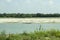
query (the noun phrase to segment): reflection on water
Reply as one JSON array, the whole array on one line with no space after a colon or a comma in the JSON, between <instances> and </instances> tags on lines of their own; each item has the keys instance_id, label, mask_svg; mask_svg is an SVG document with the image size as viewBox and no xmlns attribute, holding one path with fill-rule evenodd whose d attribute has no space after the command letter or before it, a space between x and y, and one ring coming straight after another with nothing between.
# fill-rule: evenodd
<instances>
[{"instance_id":1,"label":"reflection on water","mask_svg":"<svg viewBox=\"0 0 60 40\"><path fill-rule=\"evenodd\" d=\"M35 30L39 30L40 26L43 30L55 29L58 29L59 31L60 27L60 23L48 23L36 24L27 24L15 23L1 23L0 26L0 31L3 31L4 30L8 33L16 33L29 32L34 32Z\"/></svg>"}]
</instances>

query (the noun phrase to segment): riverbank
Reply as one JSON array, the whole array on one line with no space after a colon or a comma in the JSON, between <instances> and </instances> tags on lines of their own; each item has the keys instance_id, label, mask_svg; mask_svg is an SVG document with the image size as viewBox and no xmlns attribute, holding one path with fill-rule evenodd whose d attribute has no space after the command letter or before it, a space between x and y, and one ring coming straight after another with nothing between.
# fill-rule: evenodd
<instances>
[{"instance_id":1,"label":"riverbank","mask_svg":"<svg viewBox=\"0 0 60 40\"><path fill-rule=\"evenodd\" d=\"M26 32L15 34L6 34L5 31L1 32L0 35L0 40L60 40L60 31L56 30L44 31L42 31L38 30L40 31L35 31L32 33L26 33Z\"/></svg>"},{"instance_id":2,"label":"riverbank","mask_svg":"<svg viewBox=\"0 0 60 40\"><path fill-rule=\"evenodd\" d=\"M60 23L60 18L0 18L0 23L15 23L19 22L20 23Z\"/></svg>"}]
</instances>

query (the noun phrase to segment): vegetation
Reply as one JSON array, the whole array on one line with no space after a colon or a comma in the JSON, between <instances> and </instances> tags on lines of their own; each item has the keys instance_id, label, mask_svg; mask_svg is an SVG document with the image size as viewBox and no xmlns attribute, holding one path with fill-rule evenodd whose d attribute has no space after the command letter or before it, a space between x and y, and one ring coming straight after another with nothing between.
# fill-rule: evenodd
<instances>
[{"instance_id":1,"label":"vegetation","mask_svg":"<svg viewBox=\"0 0 60 40\"><path fill-rule=\"evenodd\" d=\"M44 31L43 31L39 30L41 31L36 31L33 33L26 33L26 32L18 34L5 34L5 32L1 32L0 35L0 40L60 40L60 31L56 30Z\"/></svg>"},{"instance_id":2,"label":"vegetation","mask_svg":"<svg viewBox=\"0 0 60 40\"><path fill-rule=\"evenodd\" d=\"M0 13L0 17L5 17L3 18L7 17L10 18L8 17L17 18L26 18L37 17L60 17L60 14L59 13L47 14L39 13L31 14L33 13L30 14L26 13L28 14L22 13Z\"/></svg>"}]
</instances>

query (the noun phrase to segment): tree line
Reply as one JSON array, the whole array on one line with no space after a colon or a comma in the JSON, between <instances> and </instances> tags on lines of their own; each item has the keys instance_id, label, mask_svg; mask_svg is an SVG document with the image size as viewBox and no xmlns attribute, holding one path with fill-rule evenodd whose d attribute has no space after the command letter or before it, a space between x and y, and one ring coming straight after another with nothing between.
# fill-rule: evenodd
<instances>
[{"instance_id":1,"label":"tree line","mask_svg":"<svg viewBox=\"0 0 60 40\"><path fill-rule=\"evenodd\" d=\"M60 17L60 14L56 13L52 14L46 14L40 13L30 14L26 13L28 14L22 13L0 13L0 17L7 17L18 18L26 18L37 17Z\"/></svg>"}]
</instances>

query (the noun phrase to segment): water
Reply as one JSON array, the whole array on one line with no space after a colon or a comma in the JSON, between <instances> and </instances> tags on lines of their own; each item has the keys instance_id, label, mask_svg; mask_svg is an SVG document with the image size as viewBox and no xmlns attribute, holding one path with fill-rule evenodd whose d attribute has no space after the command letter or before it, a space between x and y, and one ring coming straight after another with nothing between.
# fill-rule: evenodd
<instances>
[{"instance_id":1,"label":"water","mask_svg":"<svg viewBox=\"0 0 60 40\"><path fill-rule=\"evenodd\" d=\"M39 30L40 27L40 25L42 29L45 30L53 29L60 30L60 23L48 23L36 24L27 24L15 23L0 23L0 33L2 31L6 31L6 33L17 33L30 32L34 32L35 30Z\"/></svg>"}]
</instances>

